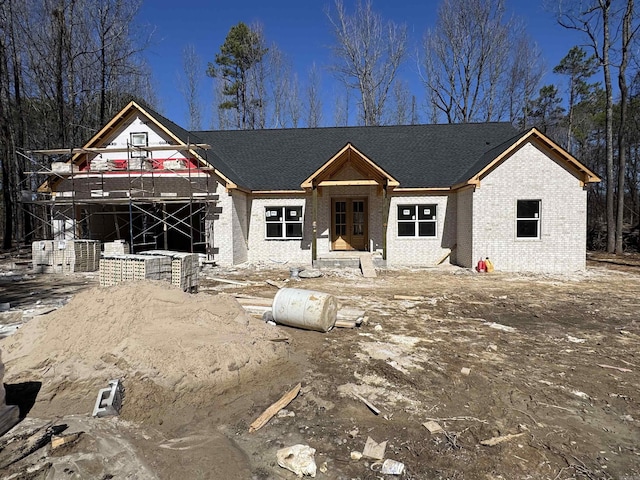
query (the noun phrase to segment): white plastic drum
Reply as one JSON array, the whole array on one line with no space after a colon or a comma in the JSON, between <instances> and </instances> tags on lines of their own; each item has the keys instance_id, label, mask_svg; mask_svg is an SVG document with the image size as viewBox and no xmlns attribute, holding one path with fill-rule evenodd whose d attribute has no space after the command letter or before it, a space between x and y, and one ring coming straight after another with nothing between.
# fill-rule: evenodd
<instances>
[{"instance_id":1,"label":"white plastic drum","mask_svg":"<svg viewBox=\"0 0 640 480\"><path fill-rule=\"evenodd\" d=\"M277 292L272 305L272 314L275 322L294 327L323 332L327 332L335 325L338 307L336 299L331 295L326 293L308 290L288 288L282 288Z\"/></svg>"}]
</instances>

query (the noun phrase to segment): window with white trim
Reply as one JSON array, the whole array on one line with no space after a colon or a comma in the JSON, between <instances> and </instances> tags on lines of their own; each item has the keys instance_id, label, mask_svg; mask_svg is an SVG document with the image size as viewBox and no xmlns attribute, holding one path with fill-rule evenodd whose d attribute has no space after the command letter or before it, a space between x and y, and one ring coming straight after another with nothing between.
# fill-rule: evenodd
<instances>
[{"instance_id":1,"label":"window with white trim","mask_svg":"<svg viewBox=\"0 0 640 480\"><path fill-rule=\"evenodd\" d=\"M303 221L302 206L280 207L265 207L266 238L275 239L301 239L303 234Z\"/></svg>"},{"instance_id":2,"label":"window with white trim","mask_svg":"<svg viewBox=\"0 0 640 480\"><path fill-rule=\"evenodd\" d=\"M540 238L540 210L541 200L517 200L517 223L516 234L517 238Z\"/></svg>"},{"instance_id":3,"label":"window with white trim","mask_svg":"<svg viewBox=\"0 0 640 480\"><path fill-rule=\"evenodd\" d=\"M436 214L437 208L437 204L419 204L415 205L398 205L397 215L398 219L398 237L435 237L437 234L437 218Z\"/></svg>"},{"instance_id":4,"label":"window with white trim","mask_svg":"<svg viewBox=\"0 0 640 480\"><path fill-rule=\"evenodd\" d=\"M131 146L138 147L147 147L148 145L148 133L146 132L139 132L137 133L130 133L130 142Z\"/></svg>"},{"instance_id":5,"label":"window with white trim","mask_svg":"<svg viewBox=\"0 0 640 480\"><path fill-rule=\"evenodd\" d=\"M143 158L143 159L148 157L148 153L145 149L148 145L148 132L139 132L137 133L130 133L130 144L132 148L130 150L130 154L131 158ZM138 163L134 163L130 164L130 168L136 169L144 167Z\"/></svg>"}]
</instances>

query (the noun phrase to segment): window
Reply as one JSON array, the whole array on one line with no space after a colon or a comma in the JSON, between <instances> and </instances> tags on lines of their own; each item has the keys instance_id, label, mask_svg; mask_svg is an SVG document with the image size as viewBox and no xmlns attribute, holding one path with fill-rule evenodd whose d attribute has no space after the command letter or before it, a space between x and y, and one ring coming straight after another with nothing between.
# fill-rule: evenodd
<instances>
[{"instance_id":1,"label":"window","mask_svg":"<svg viewBox=\"0 0 640 480\"><path fill-rule=\"evenodd\" d=\"M302 206L296 206L294 207L266 207L265 211L266 227L266 238L278 238L297 239L302 238L303 226Z\"/></svg>"},{"instance_id":2,"label":"window","mask_svg":"<svg viewBox=\"0 0 640 480\"><path fill-rule=\"evenodd\" d=\"M436 215L437 205L433 204L420 204L418 205L398 205L398 236L403 237L435 237L437 232L436 223L437 219Z\"/></svg>"},{"instance_id":3,"label":"window","mask_svg":"<svg viewBox=\"0 0 640 480\"><path fill-rule=\"evenodd\" d=\"M142 149L148 146L148 132L142 132L140 133L130 133L130 145L134 148L132 148L130 153L132 158L143 158L147 157L147 152Z\"/></svg>"},{"instance_id":4,"label":"window","mask_svg":"<svg viewBox=\"0 0 640 480\"><path fill-rule=\"evenodd\" d=\"M540 200L517 200L517 238L540 238Z\"/></svg>"},{"instance_id":5,"label":"window","mask_svg":"<svg viewBox=\"0 0 640 480\"><path fill-rule=\"evenodd\" d=\"M144 132L140 133L131 133L130 136L130 143L132 146L141 147L147 147L148 145L148 134L147 132Z\"/></svg>"}]
</instances>

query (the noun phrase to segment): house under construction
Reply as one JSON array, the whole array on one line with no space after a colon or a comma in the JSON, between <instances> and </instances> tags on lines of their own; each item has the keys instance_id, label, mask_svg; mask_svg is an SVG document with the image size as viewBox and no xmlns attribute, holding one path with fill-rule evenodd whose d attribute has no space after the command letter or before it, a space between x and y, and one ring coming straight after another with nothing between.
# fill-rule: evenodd
<instances>
[{"instance_id":1,"label":"house under construction","mask_svg":"<svg viewBox=\"0 0 640 480\"><path fill-rule=\"evenodd\" d=\"M23 203L32 205L31 211L38 221L36 228L42 237L57 239L90 239L105 242L124 240L130 244L132 252L159 249L213 254L206 246L213 244L211 223L215 215L218 180L207 159L208 145L193 143L188 132L156 113L145 115L138 109L126 108L110 122L84 146L71 149L33 151L32 155L67 160L50 162L50 167L27 173L47 177L34 194L23 195ZM162 124L155 124L158 118L162 119Z\"/></svg>"},{"instance_id":2,"label":"house under construction","mask_svg":"<svg viewBox=\"0 0 640 480\"><path fill-rule=\"evenodd\" d=\"M510 123L492 123L189 132L157 113L131 102L81 148L33 152L42 155L67 155L65 162L52 163L45 182L26 200L42 208L41 220L50 230L49 239L126 240L134 254L156 249L205 254L219 265L276 261L320 265L352 259L381 266L432 266L446 262L469 268L489 256L499 271L565 272L585 269L586 251L587 186L601 179L555 142L534 128L519 133Z\"/></svg>"}]
</instances>

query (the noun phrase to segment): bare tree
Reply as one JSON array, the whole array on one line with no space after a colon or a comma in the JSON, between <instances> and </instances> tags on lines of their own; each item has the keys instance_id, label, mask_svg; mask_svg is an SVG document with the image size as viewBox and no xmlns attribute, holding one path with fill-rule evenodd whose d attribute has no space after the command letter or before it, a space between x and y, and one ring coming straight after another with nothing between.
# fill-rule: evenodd
<instances>
[{"instance_id":1,"label":"bare tree","mask_svg":"<svg viewBox=\"0 0 640 480\"><path fill-rule=\"evenodd\" d=\"M626 162L627 147L628 143L627 138L628 89L626 75L626 71L629 60L631 44L633 37L636 32L638 27L632 28L632 24L634 16L634 0L627 0L627 5L622 20L621 47L621 58L618 73L618 84L620 91L620 110L618 140L618 184L617 189L618 195L616 225L616 234L615 253L620 254L624 253L623 246L623 235L625 192Z\"/></svg>"},{"instance_id":2,"label":"bare tree","mask_svg":"<svg viewBox=\"0 0 640 480\"><path fill-rule=\"evenodd\" d=\"M419 116L417 107L416 96L412 94L411 103L411 119L410 121L411 125L415 125L419 123Z\"/></svg>"},{"instance_id":3,"label":"bare tree","mask_svg":"<svg viewBox=\"0 0 640 480\"><path fill-rule=\"evenodd\" d=\"M534 97L537 91L544 73L544 66L540 49L527 36L523 35L514 40L511 51L511 56L507 72L505 93L504 97L508 104L508 121L515 125L523 115L526 119L525 110Z\"/></svg>"},{"instance_id":4,"label":"bare tree","mask_svg":"<svg viewBox=\"0 0 640 480\"><path fill-rule=\"evenodd\" d=\"M426 32L423 43L423 78L431 106L443 115L448 123L501 120L508 116L513 117L517 109L514 99L509 95L517 95L525 91L530 97L536 89L531 84L539 75L538 61L533 64L534 71L526 71L527 63L513 64L520 58L510 58L509 53L515 45L518 51L533 50L524 33L523 27L516 20L505 18L504 0L444 0L439 7L436 27ZM517 78L511 77L516 72Z\"/></svg>"},{"instance_id":5,"label":"bare tree","mask_svg":"<svg viewBox=\"0 0 640 480\"><path fill-rule=\"evenodd\" d=\"M393 109L390 116L390 124L399 125L404 125L409 124L412 120L412 98L406 83L399 79L395 80L392 91Z\"/></svg>"},{"instance_id":6,"label":"bare tree","mask_svg":"<svg viewBox=\"0 0 640 480\"><path fill-rule=\"evenodd\" d=\"M290 64L280 49L276 45L272 45L269 50L269 61L273 79L272 83L273 115L274 128L281 128L285 127L286 123L285 117L287 109L286 105L288 97L288 92L290 88L290 75L291 71Z\"/></svg>"},{"instance_id":7,"label":"bare tree","mask_svg":"<svg viewBox=\"0 0 640 480\"><path fill-rule=\"evenodd\" d=\"M586 2L578 1L560 2L557 7L558 22L563 27L581 32L589 39L590 46L603 69L606 96L605 117L606 185L607 251L613 253L615 246L614 187L613 122L613 88L611 78L611 63L610 59L612 47L611 36L611 0L590 0Z\"/></svg>"},{"instance_id":8,"label":"bare tree","mask_svg":"<svg viewBox=\"0 0 640 480\"><path fill-rule=\"evenodd\" d=\"M221 101L224 97L224 93L225 81L221 78L213 78L212 87L212 106L211 129L228 130L234 128L235 120L235 116L232 111L233 110L227 109L219 108Z\"/></svg>"},{"instance_id":9,"label":"bare tree","mask_svg":"<svg viewBox=\"0 0 640 480\"><path fill-rule=\"evenodd\" d=\"M341 93L335 92L333 96L335 98L334 115L334 124L336 127L343 126L348 126L350 113L349 109L350 101L349 89L345 87L345 90Z\"/></svg>"},{"instance_id":10,"label":"bare tree","mask_svg":"<svg viewBox=\"0 0 640 480\"><path fill-rule=\"evenodd\" d=\"M287 109L291 123L292 128L298 128L299 126L300 118L302 114L302 108L300 99L299 84L298 78L297 74L293 74L290 83L289 97L287 103Z\"/></svg>"},{"instance_id":11,"label":"bare tree","mask_svg":"<svg viewBox=\"0 0 640 480\"><path fill-rule=\"evenodd\" d=\"M87 33L89 38L93 39L94 61L99 67L99 124L105 124L108 116L113 110L108 108L108 101L110 93L118 84L120 77L128 78L133 71L137 77L141 72L134 66L134 62L139 62L138 54L148 46L151 34L137 35L137 29L132 28L132 20L137 14L141 5L141 0L89 0L85 7L85 12L89 16ZM134 43L131 38L137 38Z\"/></svg>"},{"instance_id":12,"label":"bare tree","mask_svg":"<svg viewBox=\"0 0 640 480\"><path fill-rule=\"evenodd\" d=\"M12 231L5 231L4 240L10 244L14 239L29 240L28 208L17 209L20 190L32 187L23 171L36 168L31 164L27 169L22 149L77 146L103 126L104 122L132 98L153 102L150 87L150 71L139 55L146 45L133 27L139 0L5 0L0 2L0 61L2 65L0 73L2 149L2 182L5 224Z\"/></svg>"},{"instance_id":13,"label":"bare tree","mask_svg":"<svg viewBox=\"0 0 640 480\"><path fill-rule=\"evenodd\" d=\"M361 120L364 125L379 125L382 120L386 101L391 87L405 55L407 38L405 25L400 26L391 21L385 23L380 15L373 11L371 0L358 1L353 15L348 15L341 0L335 0L335 14L327 9L327 15L333 28L336 41L334 52L337 62L333 67L334 72L347 87L358 91L360 95L359 105L361 113Z\"/></svg>"},{"instance_id":14,"label":"bare tree","mask_svg":"<svg viewBox=\"0 0 640 480\"><path fill-rule=\"evenodd\" d=\"M201 113L201 104L199 94L201 79L201 74L203 70L203 64L201 59L198 55L193 44L188 44L183 50L182 58L183 70L183 74L179 80L179 87L187 105L189 117L189 130L200 130L202 122Z\"/></svg>"},{"instance_id":15,"label":"bare tree","mask_svg":"<svg viewBox=\"0 0 640 480\"><path fill-rule=\"evenodd\" d=\"M307 97L307 127L314 128L319 127L322 121L322 101L320 95L320 79L319 72L315 63L315 61L310 68L308 74L307 87L306 91Z\"/></svg>"}]
</instances>

